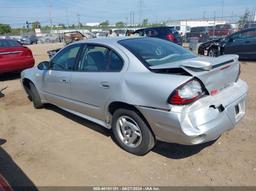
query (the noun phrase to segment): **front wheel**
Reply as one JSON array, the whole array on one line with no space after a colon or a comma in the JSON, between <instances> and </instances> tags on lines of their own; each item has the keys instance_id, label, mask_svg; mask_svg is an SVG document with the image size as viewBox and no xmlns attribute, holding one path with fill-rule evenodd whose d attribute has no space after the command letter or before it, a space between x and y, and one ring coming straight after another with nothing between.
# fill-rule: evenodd
<instances>
[{"instance_id":1,"label":"front wheel","mask_svg":"<svg viewBox=\"0 0 256 191\"><path fill-rule=\"evenodd\" d=\"M138 113L132 110L124 109L119 109L114 113L112 123L112 129L115 139L120 147L129 152L133 154L141 156L141 155L145 155L147 153L154 147L155 143L155 139L152 132L151 131L148 126L142 118Z\"/></svg>"},{"instance_id":2,"label":"front wheel","mask_svg":"<svg viewBox=\"0 0 256 191\"><path fill-rule=\"evenodd\" d=\"M208 52L208 56L211 57L218 57L219 56L219 52L218 49L214 48L210 48Z\"/></svg>"},{"instance_id":3,"label":"front wheel","mask_svg":"<svg viewBox=\"0 0 256 191\"><path fill-rule=\"evenodd\" d=\"M32 100L33 104L36 109L39 109L43 107L43 102L42 104L41 99L36 88L33 83L29 83L29 98Z\"/></svg>"}]
</instances>

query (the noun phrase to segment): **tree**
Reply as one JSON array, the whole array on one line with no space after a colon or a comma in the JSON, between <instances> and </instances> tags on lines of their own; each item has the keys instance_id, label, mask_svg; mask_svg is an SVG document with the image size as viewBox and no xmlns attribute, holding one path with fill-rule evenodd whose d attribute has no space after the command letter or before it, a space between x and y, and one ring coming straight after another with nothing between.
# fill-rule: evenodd
<instances>
[{"instance_id":1,"label":"tree","mask_svg":"<svg viewBox=\"0 0 256 191\"><path fill-rule=\"evenodd\" d=\"M37 28L41 28L41 26L40 22L36 21L34 22L32 22L32 28L33 30Z\"/></svg>"},{"instance_id":2,"label":"tree","mask_svg":"<svg viewBox=\"0 0 256 191\"><path fill-rule=\"evenodd\" d=\"M241 16L239 22L238 20L238 25L239 29L240 29L244 28L245 24L249 21L250 17L250 11L247 9L244 14L245 15Z\"/></svg>"},{"instance_id":3,"label":"tree","mask_svg":"<svg viewBox=\"0 0 256 191\"><path fill-rule=\"evenodd\" d=\"M67 29L66 28L65 24L61 23L59 23L61 24L57 25L63 29Z\"/></svg>"},{"instance_id":4,"label":"tree","mask_svg":"<svg viewBox=\"0 0 256 191\"><path fill-rule=\"evenodd\" d=\"M10 25L4 24L0 24L0 34L4 34L9 33L11 32L11 28Z\"/></svg>"},{"instance_id":5,"label":"tree","mask_svg":"<svg viewBox=\"0 0 256 191\"><path fill-rule=\"evenodd\" d=\"M120 21L118 22L114 25L118 28L122 28L126 26L125 25L124 22Z\"/></svg>"},{"instance_id":6,"label":"tree","mask_svg":"<svg viewBox=\"0 0 256 191\"><path fill-rule=\"evenodd\" d=\"M148 19L146 18L147 19L143 19L142 26L146 27L147 25L148 27Z\"/></svg>"},{"instance_id":7,"label":"tree","mask_svg":"<svg viewBox=\"0 0 256 191\"><path fill-rule=\"evenodd\" d=\"M98 25L103 28L107 28L109 25L109 21L107 20L103 22Z\"/></svg>"}]
</instances>

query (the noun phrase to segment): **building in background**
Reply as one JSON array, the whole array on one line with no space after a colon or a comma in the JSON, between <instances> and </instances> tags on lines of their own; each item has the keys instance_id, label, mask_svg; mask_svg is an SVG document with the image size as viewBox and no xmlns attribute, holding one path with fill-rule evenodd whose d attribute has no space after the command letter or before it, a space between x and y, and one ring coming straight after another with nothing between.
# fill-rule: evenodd
<instances>
[{"instance_id":1,"label":"building in background","mask_svg":"<svg viewBox=\"0 0 256 191\"><path fill-rule=\"evenodd\" d=\"M227 21L221 20L177 20L175 21L168 21L166 22L166 26L175 27L177 31L178 30L181 35L182 36L183 36L187 33L191 31L189 30L193 27L208 26L212 26L216 25L225 24L227 23Z\"/></svg>"}]
</instances>

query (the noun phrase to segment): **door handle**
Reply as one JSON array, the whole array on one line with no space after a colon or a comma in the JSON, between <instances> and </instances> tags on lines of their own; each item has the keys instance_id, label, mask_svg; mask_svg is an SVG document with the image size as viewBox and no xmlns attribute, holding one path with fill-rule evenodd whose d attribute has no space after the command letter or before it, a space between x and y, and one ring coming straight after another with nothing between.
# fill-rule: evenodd
<instances>
[{"instance_id":1,"label":"door handle","mask_svg":"<svg viewBox=\"0 0 256 191\"><path fill-rule=\"evenodd\" d=\"M108 82L102 82L100 83L102 88L106 88L106 89L110 88L110 86Z\"/></svg>"}]
</instances>

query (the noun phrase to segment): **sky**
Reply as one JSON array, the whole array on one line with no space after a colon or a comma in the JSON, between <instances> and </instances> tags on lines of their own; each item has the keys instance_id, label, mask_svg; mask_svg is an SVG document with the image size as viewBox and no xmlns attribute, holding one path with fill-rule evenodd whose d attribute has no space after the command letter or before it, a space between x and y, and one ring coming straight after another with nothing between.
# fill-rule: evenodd
<instances>
[{"instance_id":1,"label":"sky","mask_svg":"<svg viewBox=\"0 0 256 191\"><path fill-rule=\"evenodd\" d=\"M77 24L79 20L83 23L101 22L107 20L112 24L114 24L119 21L127 23L131 23L131 12L134 13L134 19L135 23L141 22L143 18L149 19L149 22L159 22L169 20L191 19L206 18L221 17L222 15L226 17L232 16L237 18L244 13L247 8L251 10L256 8L256 0L0 0L0 23L9 24L14 27L22 27L26 21L32 22L39 21L43 25L49 25L51 18L54 25L58 25L59 23L68 24Z\"/></svg>"}]
</instances>

